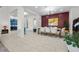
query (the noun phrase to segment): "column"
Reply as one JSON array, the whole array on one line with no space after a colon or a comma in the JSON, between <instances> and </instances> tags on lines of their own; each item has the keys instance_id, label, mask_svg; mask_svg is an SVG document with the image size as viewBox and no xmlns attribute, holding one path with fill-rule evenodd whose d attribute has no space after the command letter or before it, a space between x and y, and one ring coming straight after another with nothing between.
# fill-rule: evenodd
<instances>
[{"instance_id":1,"label":"column","mask_svg":"<svg viewBox=\"0 0 79 59\"><path fill-rule=\"evenodd\" d=\"M73 29L72 31L73 27L73 24L72 13L70 9L69 18L69 31L71 35L73 33Z\"/></svg>"},{"instance_id":2,"label":"column","mask_svg":"<svg viewBox=\"0 0 79 59\"><path fill-rule=\"evenodd\" d=\"M18 34L20 37L24 37L24 8L22 7L18 7L17 10L18 22Z\"/></svg>"}]
</instances>

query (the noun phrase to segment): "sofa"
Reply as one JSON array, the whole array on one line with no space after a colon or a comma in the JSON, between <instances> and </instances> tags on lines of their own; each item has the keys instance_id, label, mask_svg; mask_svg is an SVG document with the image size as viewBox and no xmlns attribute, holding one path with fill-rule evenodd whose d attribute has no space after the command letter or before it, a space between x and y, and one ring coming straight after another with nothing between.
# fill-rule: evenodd
<instances>
[{"instance_id":1,"label":"sofa","mask_svg":"<svg viewBox=\"0 0 79 59\"><path fill-rule=\"evenodd\" d=\"M40 33L43 34L49 35L52 34L60 36L64 36L65 34L65 28L52 27L41 27L40 29Z\"/></svg>"}]
</instances>

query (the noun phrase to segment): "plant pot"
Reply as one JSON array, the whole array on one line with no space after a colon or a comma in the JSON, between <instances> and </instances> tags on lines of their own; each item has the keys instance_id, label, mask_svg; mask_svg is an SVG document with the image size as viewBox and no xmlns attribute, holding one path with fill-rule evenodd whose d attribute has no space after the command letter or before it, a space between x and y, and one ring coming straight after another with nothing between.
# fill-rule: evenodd
<instances>
[{"instance_id":1,"label":"plant pot","mask_svg":"<svg viewBox=\"0 0 79 59\"><path fill-rule=\"evenodd\" d=\"M36 32L36 29L33 29L33 32Z\"/></svg>"},{"instance_id":2,"label":"plant pot","mask_svg":"<svg viewBox=\"0 0 79 59\"><path fill-rule=\"evenodd\" d=\"M71 45L67 45L69 52L79 52L79 48L75 47L74 47Z\"/></svg>"}]
</instances>

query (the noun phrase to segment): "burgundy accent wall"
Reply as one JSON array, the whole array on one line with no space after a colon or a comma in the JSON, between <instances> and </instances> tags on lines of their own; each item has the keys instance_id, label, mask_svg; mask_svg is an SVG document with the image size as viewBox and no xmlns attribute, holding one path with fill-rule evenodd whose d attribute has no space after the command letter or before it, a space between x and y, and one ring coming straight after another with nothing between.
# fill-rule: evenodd
<instances>
[{"instance_id":1,"label":"burgundy accent wall","mask_svg":"<svg viewBox=\"0 0 79 59\"><path fill-rule=\"evenodd\" d=\"M58 22L58 27L64 27L64 22L67 22L69 25L69 12L64 12L62 13L53 14L49 15L45 15L41 17L41 26L43 27L48 26L48 19L53 18L58 18L59 19Z\"/></svg>"}]
</instances>

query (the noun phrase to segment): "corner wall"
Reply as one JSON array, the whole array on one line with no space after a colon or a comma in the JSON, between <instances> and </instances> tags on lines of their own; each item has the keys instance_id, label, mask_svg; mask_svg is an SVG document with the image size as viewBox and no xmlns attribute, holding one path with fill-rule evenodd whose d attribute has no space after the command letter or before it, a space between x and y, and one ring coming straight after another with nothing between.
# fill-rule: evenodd
<instances>
[{"instance_id":1,"label":"corner wall","mask_svg":"<svg viewBox=\"0 0 79 59\"><path fill-rule=\"evenodd\" d=\"M41 18L42 22L41 26L43 26L41 27L48 26L48 19L53 18L59 18L58 23L58 27L62 28L63 26L64 28L64 23L65 21L68 22L69 25L69 12L62 12L64 13L59 13L48 15L42 16L42 20Z\"/></svg>"},{"instance_id":2,"label":"corner wall","mask_svg":"<svg viewBox=\"0 0 79 59\"><path fill-rule=\"evenodd\" d=\"M69 24L70 34L74 33L73 32L73 20L79 17L79 7L73 7L75 8L70 8L72 9L68 12L70 12L69 15Z\"/></svg>"}]
</instances>

